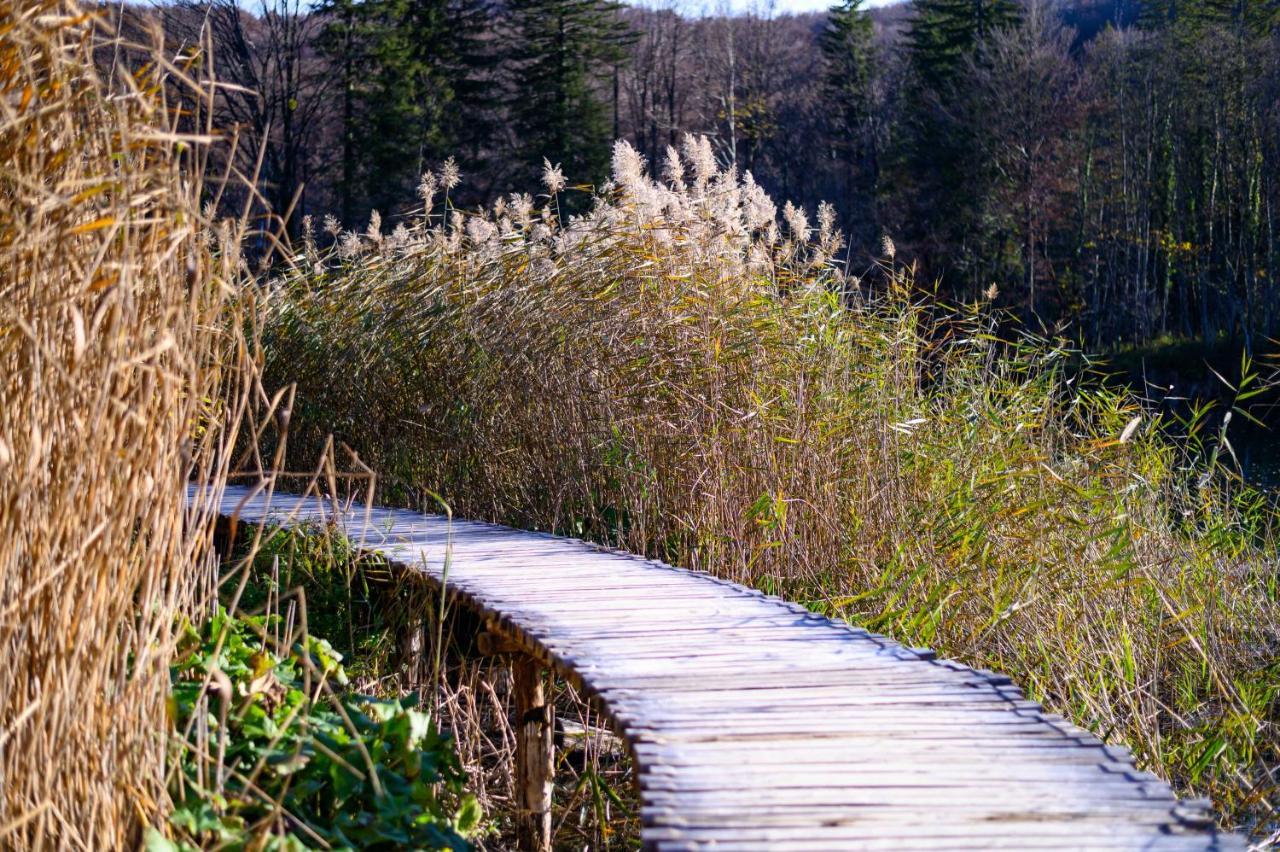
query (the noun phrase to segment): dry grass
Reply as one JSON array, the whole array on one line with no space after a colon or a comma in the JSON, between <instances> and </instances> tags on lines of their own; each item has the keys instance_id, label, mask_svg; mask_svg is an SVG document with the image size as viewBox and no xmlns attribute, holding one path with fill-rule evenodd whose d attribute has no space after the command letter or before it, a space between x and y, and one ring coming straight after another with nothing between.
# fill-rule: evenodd
<instances>
[{"instance_id":1,"label":"dry grass","mask_svg":"<svg viewBox=\"0 0 1280 852\"><path fill-rule=\"evenodd\" d=\"M108 38L83 9L69 2L40 0L0 5L0 297L0 844L8 848L117 848L137 844L141 827L165 806L166 700L175 615L188 607L207 566L208 518L185 508L188 476L216 485L226 464L220 445L239 415L239 393L229 390L241 352L224 330L223 307L236 260L233 253L216 258L201 233L199 210L202 139L179 132L169 98L178 89L198 108L201 92L157 52L133 53ZM99 71L92 60L95 47L108 66Z\"/></svg>"},{"instance_id":2,"label":"dry grass","mask_svg":"<svg viewBox=\"0 0 1280 852\"><path fill-rule=\"evenodd\" d=\"M598 851L636 848L639 835L639 803L627 749L593 707L570 686L553 678L552 689L558 728L552 814L554 846L559 849L588 849ZM460 758L468 773L468 787L480 800L488 819L486 833L477 839L482 849L509 850L515 846L515 733L511 723L516 713L509 660L477 658L472 650L453 647L447 657L449 664L438 690L440 723L453 734ZM469 626L457 635L474 636L474 625Z\"/></svg>"},{"instance_id":3,"label":"dry grass","mask_svg":"<svg viewBox=\"0 0 1280 852\"><path fill-rule=\"evenodd\" d=\"M1227 819L1269 816L1276 803L1278 650L1280 634L1273 510L1260 497L1178 441L1135 399L1069 367L1078 356L1049 340L997 340L994 319L979 306L944 311L912 296L911 282L890 258L859 281L835 263L840 241L823 215L815 229L793 208L781 216L749 179L717 169L706 146L692 139L682 156L670 155L662 183L649 179L634 152L620 144L612 183L585 217L562 221L554 171L545 205L514 197L494 209L467 214L440 203L441 179L424 183L424 214L391 232L334 233L335 252L305 247L292 270L273 280L265 334L269 386L298 385L290 441L305 461L334 433L381 475L381 499L430 509L438 492L461 514L595 538L768 588L975 664L1007 670L1045 701L1113 741L1126 742L1185 789L1212 793ZM1205 448L1221 442L1203 429Z\"/></svg>"}]
</instances>

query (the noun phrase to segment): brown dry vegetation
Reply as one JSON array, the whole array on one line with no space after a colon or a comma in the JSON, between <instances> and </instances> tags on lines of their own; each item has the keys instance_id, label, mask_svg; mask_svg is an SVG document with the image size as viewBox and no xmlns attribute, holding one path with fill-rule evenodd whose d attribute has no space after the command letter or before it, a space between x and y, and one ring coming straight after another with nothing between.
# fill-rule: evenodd
<instances>
[{"instance_id":1,"label":"brown dry vegetation","mask_svg":"<svg viewBox=\"0 0 1280 852\"><path fill-rule=\"evenodd\" d=\"M184 88L198 106L200 92L156 52L139 69L126 66L124 45L114 45L81 8L67 1L0 3L0 314L0 844L8 848L118 848L137 843L140 826L165 804L166 699L176 615L188 609L205 573L208 519L186 509L188 476L216 484L225 463L219 444L238 416L232 369L240 355L223 317L233 271L214 256L202 235L198 207L201 139L178 134L166 89ZM101 75L90 58L95 44L109 60Z\"/></svg>"},{"instance_id":2,"label":"brown dry vegetation","mask_svg":"<svg viewBox=\"0 0 1280 852\"><path fill-rule=\"evenodd\" d=\"M545 205L521 196L475 214L435 206L456 177L445 173L422 187L429 215L385 234L377 221L362 233L336 233L336 252L303 251L296 268L272 283L264 332L269 386L297 385L291 440L304 459L335 434L381 474L381 499L431 508L438 492L461 514L590 537L775 590L907 641L1011 674L1034 695L1112 741L1125 742L1184 789L1212 793L1228 820L1273 813L1279 646L1274 510L1219 463L1229 457L1221 434L1201 420L1181 442L1135 398L1077 370L1079 354L1031 336L1001 341L991 312L978 305L946 311L912 294L909 279L892 261L861 282L833 261L840 244L826 213L815 228L789 204L780 227L774 206L749 178L718 169L707 143L691 140L682 154L669 153L662 182L646 177L641 160L624 142L616 148L614 180L583 217L561 216L562 177L549 167Z\"/></svg>"},{"instance_id":3,"label":"brown dry vegetation","mask_svg":"<svg viewBox=\"0 0 1280 852\"><path fill-rule=\"evenodd\" d=\"M462 513L592 537L771 588L915 643L1014 674L1037 696L1111 739L1127 742L1186 789L1212 792L1228 819L1274 813L1279 629L1274 512L1260 496L1194 452L1224 446L1220 436L1194 430L1192 447L1171 442L1135 398L1072 374L1072 354L1047 340L998 341L982 308L945 312L919 302L892 257L866 282L846 275L828 211L815 228L793 207L782 215L748 178L718 170L708 146L694 139L655 182L629 147L618 147L614 181L584 218L561 216L562 177L549 168L547 203L519 196L478 214L423 217L394 232L339 233L333 254L307 245L269 287L264 313L270 388L297 387L292 407L292 460L309 469L335 433L381 474L383 499L432 507L436 491ZM248 398L275 407L244 366L242 266L234 229L212 245L197 207L205 139L177 133L171 96L178 89L196 113L207 91L155 54L142 66L92 62L94 25L72 4L48 1L0 7L0 512L0 844L100 848L129 845L166 805L166 696L176 620L207 592L208 514L184 508L188 478L218 486ZM492 687L472 677L443 699L470 744L504 730L473 707ZM443 187L431 181L422 188L429 214Z\"/></svg>"}]
</instances>

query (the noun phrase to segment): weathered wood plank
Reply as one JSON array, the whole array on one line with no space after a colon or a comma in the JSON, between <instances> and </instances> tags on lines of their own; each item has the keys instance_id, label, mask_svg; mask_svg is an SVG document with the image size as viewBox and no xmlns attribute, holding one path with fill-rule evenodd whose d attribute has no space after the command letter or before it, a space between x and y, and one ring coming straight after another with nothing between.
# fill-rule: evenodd
<instances>
[{"instance_id":1,"label":"weathered wood plank","mask_svg":"<svg viewBox=\"0 0 1280 852\"><path fill-rule=\"evenodd\" d=\"M1028 701L1007 677L946 660L730 582L579 541L406 511L352 506L233 488L222 497L222 513L252 524L272 517L292 523L338 523L358 545L444 586L448 599L480 615L488 630L481 643L488 653L512 655L520 737L516 791L522 846L547 849L550 839L550 711L539 667L551 666L602 708L636 760L644 846L656 850L792 850L806 852L847 849L1243 849L1241 838L1214 830L1201 803L1178 803L1167 783L1134 768L1132 756Z\"/></svg>"}]
</instances>

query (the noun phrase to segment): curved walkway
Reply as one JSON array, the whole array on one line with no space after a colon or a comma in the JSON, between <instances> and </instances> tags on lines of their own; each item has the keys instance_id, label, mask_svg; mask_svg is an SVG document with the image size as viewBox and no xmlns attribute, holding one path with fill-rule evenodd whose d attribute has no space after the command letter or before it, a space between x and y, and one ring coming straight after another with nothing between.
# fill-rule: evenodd
<instances>
[{"instance_id":1,"label":"curved walkway","mask_svg":"<svg viewBox=\"0 0 1280 852\"><path fill-rule=\"evenodd\" d=\"M392 509L354 510L334 519L333 503L276 493L270 505L246 488L229 488L219 512L253 524L267 517L339 521L353 541L439 581L447 560L449 590L501 632L595 698L633 751L642 800L642 839L647 850L1015 849L1243 850L1242 839L1215 831L1205 802L1178 802L1167 783L1134 768L1131 756L1026 700L1007 677L946 661L748 588L572 539Z\"/></svg>"}]
</instances>

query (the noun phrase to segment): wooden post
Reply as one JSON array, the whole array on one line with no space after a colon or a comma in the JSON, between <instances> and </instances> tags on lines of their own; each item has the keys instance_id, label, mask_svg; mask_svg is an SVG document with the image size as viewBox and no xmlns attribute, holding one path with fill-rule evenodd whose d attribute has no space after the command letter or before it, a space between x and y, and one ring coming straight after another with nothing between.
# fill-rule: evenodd
<instances>
[{"instance_id":1,"label":"wooden post","mask_svg":"<svg viewBox=\"0 0 1280 852\"><path fill-rule=\"evenodd\" d=\"M551 852L551 801L554 766L553 741L553 705L548 701L541 667L534 658L521 654L513 659L513 674L516 709L516 792L518 849L522 852Z\"/></svg>"},{"instance_id":2,"label":"wooden post","mask_svg":"<svg viewBox=\"0 0 1280 852\"><path fill-rule=\"evenodd\" d=\"M211 545L219 560L225 560L229 558L233 551L237 524L235 519L219 515L214 524Z\"/></svg>"},{"instance_id":3,"label":"wooden post","mask_svg":"<svg viewBox=\"0 0 1280 852\"><path fill-rule=\"evenodd\" d=\"M400 662L407 686L412 690L422 689L430 674L427 650L427 626L425 620L411 619L408 623L400 626L399 644ZM423 697L423 702L430 704L430 697Z\"/></svg>"}]
</instances>

